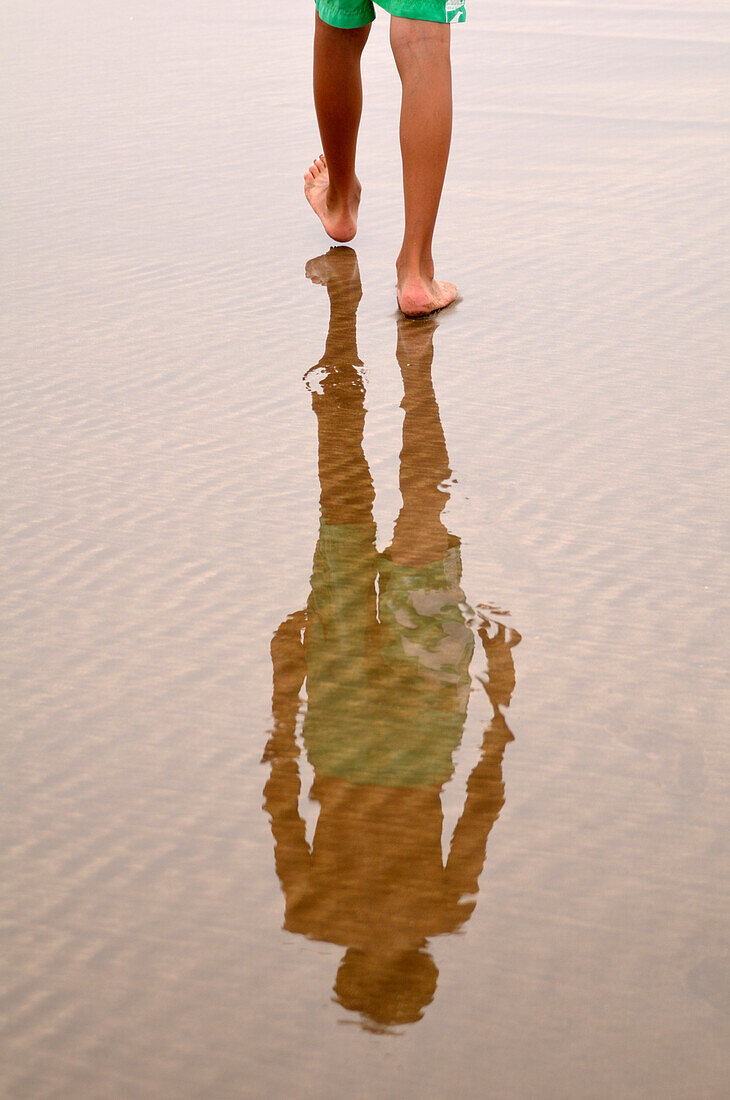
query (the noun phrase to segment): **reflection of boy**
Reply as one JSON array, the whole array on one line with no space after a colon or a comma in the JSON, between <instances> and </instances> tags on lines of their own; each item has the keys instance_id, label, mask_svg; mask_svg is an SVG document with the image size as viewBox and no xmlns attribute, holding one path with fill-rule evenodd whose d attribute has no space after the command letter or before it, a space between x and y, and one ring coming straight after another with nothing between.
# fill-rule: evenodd
<instances>
[{"instance_id":1,"label":"reflection of boy","mask_svg":"<svg viewBox=\"0 0 730 1100\"><path fill-rule=\"evenodd\" d=\"M464 618L459 544L439 520L447 497L440 484L449 476L448 459L430 377L433 325L399 326L398 356L405 384L401 489L404 501L387 554L377 554L372 513L373 487L363 450L364 394L354 340L354 312L359 297L353 281L334 283L326 264L312 270L329 288L333 310L319 391L312 396L318 422L322 520L306 610L284 621L272 640L274 729L266 753L272 769L264 794L275 840L276 867L286 899L285 929L347 948L334 986L338 1001L379 1027L417 1020L434 995L438 969L425 948L428 937L456 930L473 911L488 834L503 804L502 755L511 735L498 708L508 704L515 681L509 639L503 629L479 631L486 650L494 718L484 735L481 757L468 780L466 802L444 867L441 843L443 819L439 792L453 772L452 754L460 743L467 708L474 637ZM315 776L310 796L321 803L311 851L298 810L299 780L295 731L301 687L306 677L307 702L302 736ZM351 272L351 249L330 252L328 262Z\"/></svg>"},{"instance_id":2,"label":"reflection of boy","mask_svg":"<svg viewBox=\"0 0 730 1100\"><path fill-rule=\"evenodd\" d=\"M401 581L417 601L444 601L439 609L416 624L402 612L414 603L407 598L388 608L387 590L379 605L387 625L379 632L375 623L363 623L344 650L338 646L337 622L341 609L320 605L283 623L271 646L275 665L275 728L266 754L273 764L264 798L276 844L276 867L286 899L285 929L347 948L334 989L344 1007L364 1014L372 1024L383 1026L416 1021L435 993L437 969L425 946L429 937L455 931L473 911L489 833L503 805L502 755L511 736L499 711L484 736L481 757L468 781L466 802L444 867L441 843L443 824L440 791L453 772L452 754L460 742L466 712L469 661L473 643L470 629L455 617L462 592L456 587L427 584L410 569ZM309 797L321 804L311 851L298 810L299 781L294 733L299 688L307 675L307 706L302 736L315 777ZM445 574L458 567L457 547L442 567ZM322 590L316 557L312 593ZM336 678L349 661L350 673L341 683ZM288 682L286 703L278 670ZM366 639L373 627L380 636L379 642Z\"/></svg>"}]
</instances>

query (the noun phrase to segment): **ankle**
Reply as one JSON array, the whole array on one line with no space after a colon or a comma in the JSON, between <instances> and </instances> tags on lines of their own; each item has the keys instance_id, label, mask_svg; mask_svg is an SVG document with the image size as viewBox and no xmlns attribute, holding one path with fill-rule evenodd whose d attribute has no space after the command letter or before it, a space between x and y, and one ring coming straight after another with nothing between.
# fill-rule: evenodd
<instances>
[{"instance_id":1,"label":"ankle","mask_svg":"<svg viewBox=\"0 0 730 1100\"><path fill-rule=\"evenodd\" d=\"M336 184L330 179L327 190L327 204L330 209L335 210L346 210L353 201L358 199L361 189L359 182L355 176L349 182Z\"/></svg>"},{"instance_id":2,"label":"ankle","mask_svg":"<svg viewBox=\"0 0 730 1100\"><path fill-rule=\"evenodd\" d=\"M396 260L396 266L398 285L404 285L408 283L421 282L428 284L434 277L434 265L431 256L423 257L419 255L401 253Z\"/></svg>"}]
</instances>

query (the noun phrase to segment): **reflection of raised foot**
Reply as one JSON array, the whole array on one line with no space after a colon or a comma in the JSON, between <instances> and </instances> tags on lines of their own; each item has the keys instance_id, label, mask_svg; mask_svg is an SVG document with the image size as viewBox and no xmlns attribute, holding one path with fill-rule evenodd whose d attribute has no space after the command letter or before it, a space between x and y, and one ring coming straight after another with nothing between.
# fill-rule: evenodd
<instances>
[{"instance_id":1,"label":"reflection of raised foot","mask_svg":"<svg viewBox=\"0 0 730 1100\"><path fill-rule=\"evenodd\" d=\"M355 236L357 231L357 217L359 208L361 189L359 182L355 179L351 194L345 198L333 202L329 190L329 178L325 157L321 155L315 159L304 174L304 188L305 196L329 236L339 242L347 242Z\"/></svg>"},{"instance_id":2,"label":"reflection of raised foot","mask_svg":"<svg viewBox=\"0 0 730 1100\"><path fill-rule=\"evenodd\" d=\"M339 387L352 385L364 393L362 380L358 368L363 365L357 354L356 333L356 313L362 294L362 289L357 254L350 246L336 246L325 253L308 261L305 267L306 277L313 282L326 288L330 303L330 321L325 352L319 362L304 375L309 390L315 394L322 394L328 383L337 383Z\"/></svg>"},{"instance_id":3,"label":"reflection of raised foot","mask_svg":"<svg viewBox=\"0 0 730 1100\"><path fill-rule=\"evenodd\" d=\"M323 285L329 289L342 289L347 286L356 287L361 293L361 284L357 254L352 247L341 245L331 247L327 252L306 262L305 269L305 276L317 285Z\"/></svg>"}]
</instances>

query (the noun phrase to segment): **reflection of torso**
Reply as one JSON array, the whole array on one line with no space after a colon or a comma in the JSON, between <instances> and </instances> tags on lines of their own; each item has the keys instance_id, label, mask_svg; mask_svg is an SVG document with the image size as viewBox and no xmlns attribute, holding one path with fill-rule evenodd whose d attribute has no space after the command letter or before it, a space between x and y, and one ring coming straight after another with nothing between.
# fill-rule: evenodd
<instances>
[{"instance_id":1,"label":"reflection of torso","mask_svg":"<svg viewBox=\"0 0 730 1100\"><path fill-rule=\"evenodd\" d=\"M443 818L438 788L415 789L352 784L335 776L316 780L311 795L322 803L307 873L295 897L287 896L285 928L321 940L366 950L387 945L392 950L404 950L430 936L455 930L470 914L474 902L459 905L460 890L443 865L441 842Z\"/></svg>"}]
</instances>

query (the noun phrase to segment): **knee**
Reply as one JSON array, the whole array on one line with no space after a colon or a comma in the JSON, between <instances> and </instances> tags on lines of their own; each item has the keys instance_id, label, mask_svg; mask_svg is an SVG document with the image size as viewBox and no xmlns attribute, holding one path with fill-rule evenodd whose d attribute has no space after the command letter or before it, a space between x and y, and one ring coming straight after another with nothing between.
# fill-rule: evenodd
<instances>
[{"instance_id":1,"label":"knee","mask_svg":"<svg viewBox=\"0 0 730 1100\"><path fill-rule=\"evenodd\" d=\"M356 53L361 53L368 39L372 24L368 24L362 27L352 28L340 28L334 27L322 20L318 12L315 12L315 42L322 45L327 49L333 49Z\"/></svg>"},{"instance_id":2,"label":"knee","mask_svg":"<svg viewBox=\"0 0 730 1100\"><path fill-rule=\"evenodd\" d=\"M390 27L390 40L393 51L396 56L405 52L436 54L448 54L450 49L450 24L391 16Z\"/></svg>"}]
</instances>

